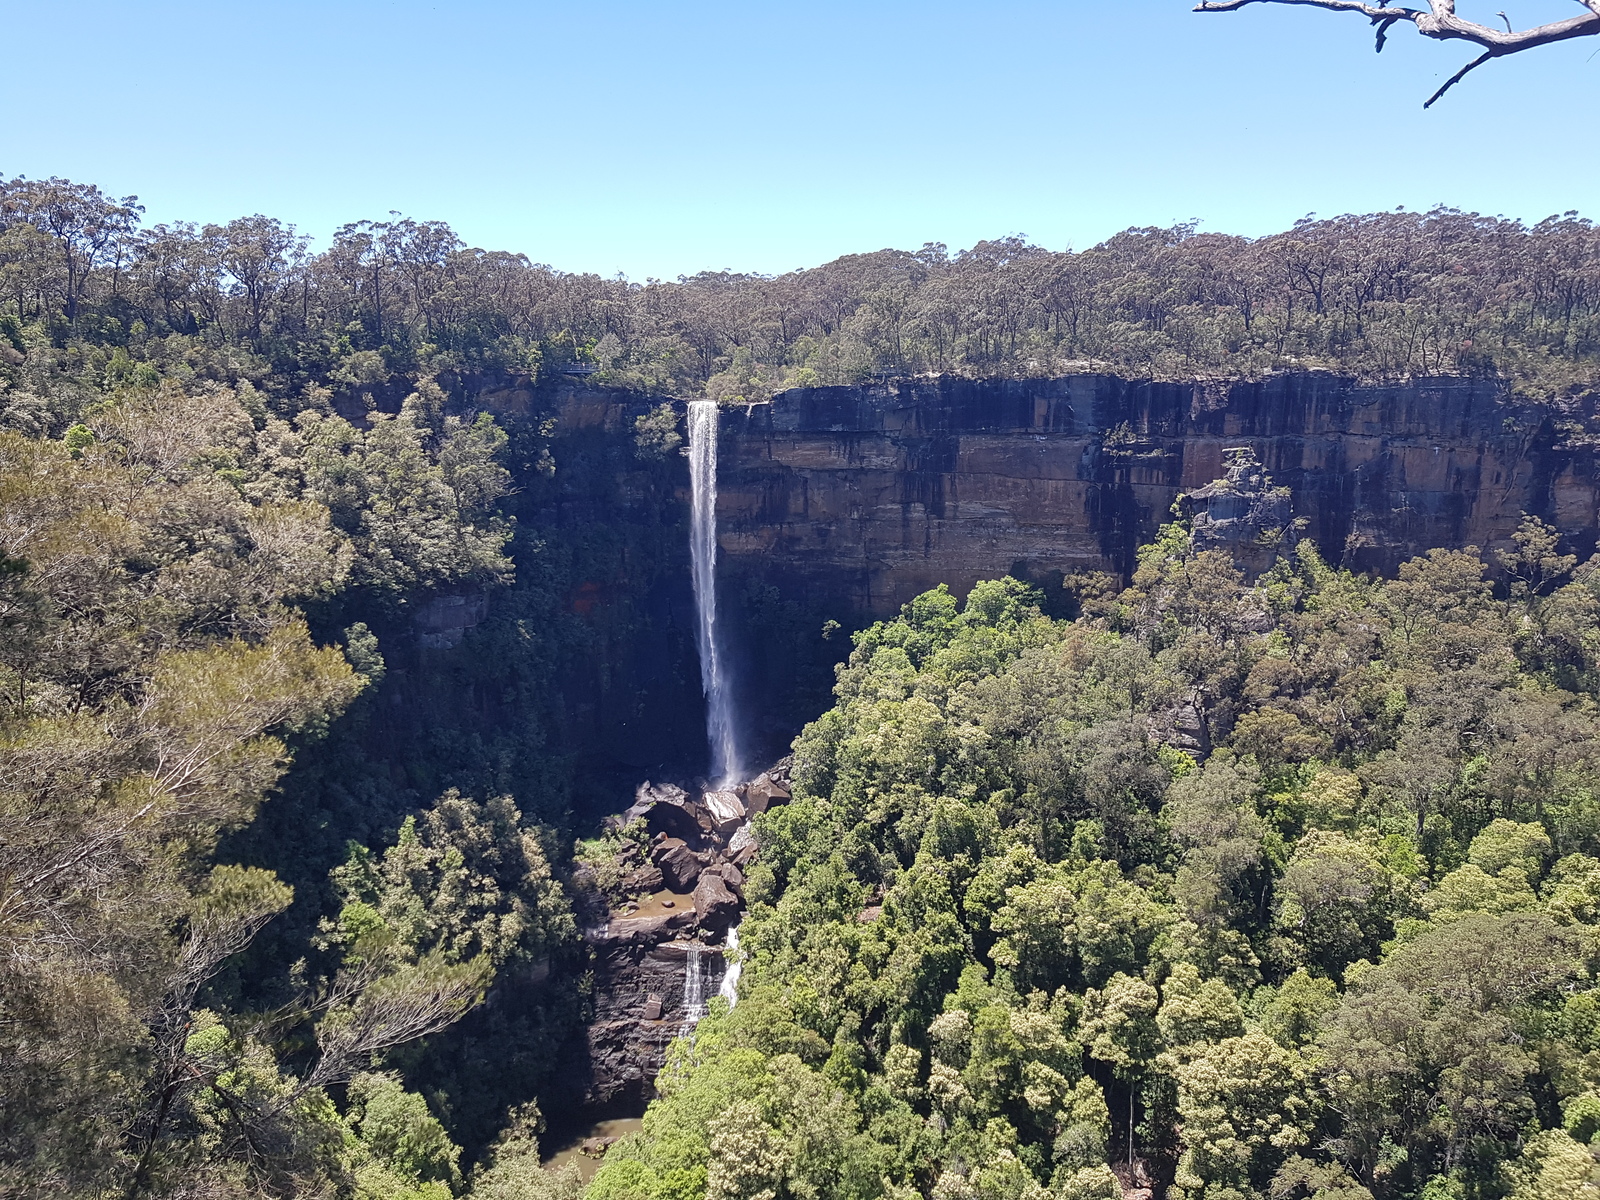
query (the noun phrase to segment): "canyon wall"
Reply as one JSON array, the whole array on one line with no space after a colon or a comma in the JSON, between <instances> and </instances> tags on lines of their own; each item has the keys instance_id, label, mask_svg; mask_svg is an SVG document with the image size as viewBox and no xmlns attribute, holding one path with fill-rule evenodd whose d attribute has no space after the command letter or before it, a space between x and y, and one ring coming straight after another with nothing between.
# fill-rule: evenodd
<instances>
[{"instance_id":1,"label":"canyon wall","mask_svg":"<svg viewBox=\"0 0 1600 1200\"><path fill-rule=\"evenodd\" d=\"M1048 380L922 379L875 386L799 390L725 415L720 525L731 571L759 573L801 593L831 600L854 617L889 615L908 598L942 581L961 594L975 581L1008 572L1041 581L1074 569L1127 573L1180 492L1201 487L1222 474L1226 449L1249 446L1291 498L1292 513L1330 561L1391 574L1402 560L1434 546L1506 546L1524 511L1552 520L1584 554L1594 546L1600 483L1593 449L1564 447L1550 410L1511 403L1493 381L1442 379L1368 387L1321 373L1249 383L1145 384L1095 374Z\"/></svg>"},{"instance_id":2,"label":"canyon wall","mask_svg":"<svg viewBox=\"0 0 1600 1200\"><path fill-rule=\"evenodd\" d=\"M722 604L737 645L745 722L760 751L777 757L801 725L825 705L834 663L848 651L848 639L821 632L829 620L847 630L892 613L912 595L943 582L962 595L976 580L1011 573L1038 583L1059 600L1059 575L1082 569L1127 574L1179 495L1223 474L1225 450L1248 445L1291 496L1292 515L1330 562L1391 574L1404 559L1436 546L1505 546L1525 511L1555 523L1580 555L1595 549L1600 467L1584 433L1586 412L1517 402L1492 380L1440 379L1374 386L1322 373L1241 383L1151 383L1087 374L1047 380L918 379L784 392L767 403L724 409L721 419L719 511ZM588 642L561 680L563 740L598 780L594 806L641 779L701 768L704 717L695 662L688 557L688 470L680 454L654 457L635 448L635 420L669 399L566 384L541 395L509 388L478 399L510 419L553 412L553 477L523 472L517 520L540 556L518 564L520 574L544 570Z\"/></svg>"}]
</instances>

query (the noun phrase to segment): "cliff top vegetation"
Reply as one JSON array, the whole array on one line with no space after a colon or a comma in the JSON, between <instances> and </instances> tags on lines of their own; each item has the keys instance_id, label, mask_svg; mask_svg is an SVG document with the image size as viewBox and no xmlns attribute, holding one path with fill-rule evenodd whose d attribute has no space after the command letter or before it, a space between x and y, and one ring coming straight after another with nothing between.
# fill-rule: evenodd
<instances>
[{"instance_id":1,"label":"cliff top vegetation","mask_svg":"<svg viewBox=\"0 0 1600 1200\"><path fill-rule=\"evenodd\" d=\"M403 396L418 376L478 372L526 374L583 362L603 384L734 401L762 399L783 388L928 372L1032 376L1096 369L1143 377L1252 377L1285 370L1330 369L1372 379L1453 374L1501 378L1534 398L1582 395L1600 378L1600 230L1573 212L1531 224L1448 209L1304 219L1285 232L1255 240L1199 231L1195 224L1130 229L1082 252L1046 250L1014 235L953 252L941 244L855 255L776 277L718 272L640 283L557 271L511 253L470 248L444 222L394 218L345 224L319 254L294 227L258 214L221 225L143 224L139 203L65 180L0 179L0 423L59 434L78 418L59 397L141 374L251 384L271 402L296 408L309 390Z\"/></svg>"}]
</instances>

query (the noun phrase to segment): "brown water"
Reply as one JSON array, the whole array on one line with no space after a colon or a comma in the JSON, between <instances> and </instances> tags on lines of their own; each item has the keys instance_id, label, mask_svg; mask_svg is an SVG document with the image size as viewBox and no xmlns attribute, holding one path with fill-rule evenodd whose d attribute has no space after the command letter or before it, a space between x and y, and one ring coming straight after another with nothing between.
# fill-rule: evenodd
<instances>
[{"instance_id":1,"label":"brown water","mask_svg":"<svg viewBox=\"0 0 1600 1200\"><path fill-rule=\"evenodd\" d=\"M693 894L679 894L666 890L662 890L642 898L636 911L626 911L615 914L618 918L631 919L653 917L686 910L693 911Z\"/></svg>"},{"instance_id":2,"label":"brown water","mask_svg":"<svg viewBox=\"0 0 1600 1200\"><path fill-rule=\"evenodd\" d=\"M549 1170L559 1169L569 1162L577 1162L580 1174L585 1183L592 1179L601 1165L601 1159L584 1154L581 1148L583 1141L592 1138L619 1137L638 1131L642 1126L642 1119L637 1117L603 1120L572 1134L559 1145L548 1151L542 1165Z\"/></svg>"}]
</instances>

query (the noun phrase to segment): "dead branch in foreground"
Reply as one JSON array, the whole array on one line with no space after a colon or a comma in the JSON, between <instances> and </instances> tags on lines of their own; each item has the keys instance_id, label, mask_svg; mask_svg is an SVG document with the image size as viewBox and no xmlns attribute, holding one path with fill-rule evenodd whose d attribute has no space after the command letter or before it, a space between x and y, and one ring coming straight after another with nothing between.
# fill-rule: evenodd
<instances>
[{"instance_id":1,"label":"dead branch in foreground","mask_svg":"<svg viewBox=\"0 0 1600 1200\"><path fill-rule=\"evenodd\" d=\"M1428 9L1390 7L1387 0L1374 4L1356 0L1203 0L1194 7L1196 12L1231 12L1253 3L1293 4L1358 14L1368 18L1376 28L1376 50L1381 52L1392 27L1403 22L1412 24L1423 36L1439 40L1462 40L1485 48L1483 53L1447 80L1423 105L1430 107L1471 71L1493 59L1578 37L1600 34L1600 0L1574 0L1588 11L1575 17L1514 31L1508 19L1505 31L1461 18L1456 13L1456 0L1428 0Z\"/></svg>"}]
</instances>

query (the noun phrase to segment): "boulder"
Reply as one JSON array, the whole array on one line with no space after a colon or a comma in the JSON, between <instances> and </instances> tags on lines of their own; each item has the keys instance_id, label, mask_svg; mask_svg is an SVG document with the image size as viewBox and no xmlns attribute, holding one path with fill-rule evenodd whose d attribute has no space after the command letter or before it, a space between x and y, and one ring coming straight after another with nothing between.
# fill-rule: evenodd
<instances>
[{"instance_id":1,"label":"boulder","mask_svg":"<svg viewBox=\"0 0 1600 1200\"><path fill-rule=\"evenodd\" d=\"M775 779L768 773L763 773L745 787L745 803L750 816L764 812L774 805L788 801L791 793L787 785Z\"/></svg>"},{"instance_id":2,"label":"boulder","mask_svg":"<svg viewBox=\"0 0 1600 1200\"><path fill-rule=\"evenodd\" d=\"M664 939L672 932L692 924L696 918L695 914L685 910L681 912L664 913L646 917L628 917L611 920L602 931L589 935L592 941L607 943L623 943L637 945L651 945Z\"/></svg>"},{"instance_id":3,"label":"boulder","mask_svg":"<svg viewBox=\"0 0 1600 1200\"><path fill-rule=\"evenodd\" d=\"M646 782L637 789L635 803L619 818L623 825L642 818L653 833L662 833L690 841L696 841L712 832L713 822L702 806L691 800L683 789L671 784L653 784Z\"/></svg>"},{"instance_id":4,"label":"boulder","mask_svg":"<svg viewBox=\"0 0 1600 1200\"><path fill-rule=\"evenodd\" d=\"M749 864L756 852L757 846L754 836L749 827L745 826L739 829L729 842L727 860L741 869Z\"/></svg>"},{"instance_id":5,"label":"boulder","mask_svg":"<svg viewBox=\"0 0 1600 1200\"><path fill-rule=\"evenodd\" d=\"M704 874L713 874L719 876L734 895L743 903L744 899L743 890L745 878L741 870L731 862L719 862L707 868Z\"/></svg>"},{"instance_id":6,"label":"boulder","mask_svg":"<svg viewBox=\"0 0 1600 1200\"><path fill-rule=\"evenodd\" d=\"M630 893L653 892L661 890L664 883L663 873L659 867L647 864L626 873L621 882L622 889Z\"/></svg>"},{"instance_id":7,"label":"boulder","mask_svg":"<svg viewBox=\"0 0 1600 1200\"><path fill-rule=\"evenodd\" d=\"M648 1021L655 1021L660 1019L663 1007L662 997L651 992L647 997L645 1005L641 1012L641 1019Z\"/></svg>"},{"instance_id":8,"label":"boulder","mask_svg":"<svg viewBox=\"0 0 1600 1200\"><path fill-rule=\"evenodd\" d=\"M710 817L716 833L725 837L742 825L747 818L746 807L735 791L716 790L705 792L701 799L701 805Z\"/></svg>"},{"instance_id":9,"label":"boulder","mask_svg":"<svg viewBox=\"0 0 1600 1200\"><path fill-rule=\"evenodd\" d=\"M718 931L725 930L737 917L740 907L739 901L729 889L720 875L707 871L701 876L693 894L695 912L699 925L705 929Z\"/></svg>"},{"instance_id":10,"label":"boulder","mask_svg":"<svg viewBox=\"0 0 1600 1200\"><path fill-rule=\"evenodd\" d=\"M673 891L681 893L690 891L694 887L703 867L682 839L669 837L657 844L652 854L652 860L662 873L664 880Z\"/></svg>"}]
</instances>

